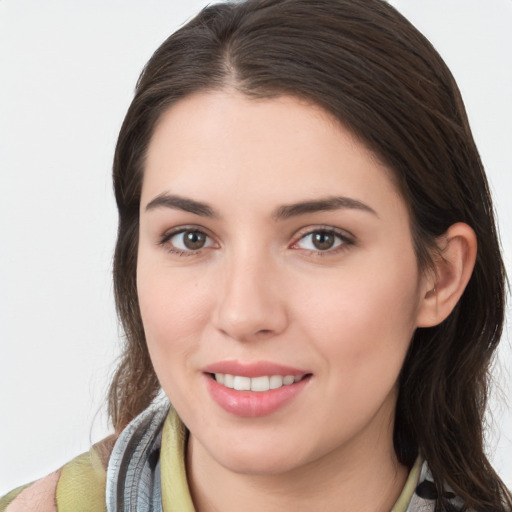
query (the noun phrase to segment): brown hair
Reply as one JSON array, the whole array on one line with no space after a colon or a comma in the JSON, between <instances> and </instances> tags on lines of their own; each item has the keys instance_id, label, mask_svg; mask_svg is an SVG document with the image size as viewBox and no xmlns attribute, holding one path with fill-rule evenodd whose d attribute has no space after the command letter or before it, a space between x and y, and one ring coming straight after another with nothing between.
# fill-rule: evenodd
<instances>
[{"instance_id":1,"label":"brown hair","mask_svg":"<svg viewBox=\"0 0 512 512\"><path fill-rule=\"evenodd\" d=\"M479 244L475 270L463 296L449 318L434 328L417 329L401 373L394 434L395 449L401 463L411 466L419 451L426 458L436 483L439 507L443 507L443 488L447 483L474 511L497 511L512 510L511 497L484 454L483 417L486 405L489 364L500 339L504 314L504 273L488 186L458 89L450 71L429 42L404 18L383 0L252 0L210 6L166 40L150 59L138 81L135 96L124 121L116 148L113 176L119 216L119 230L114 262L114 280L117 308L126 336L124 351L110 388L109 411L117 433L148 405L160 388L149 357L137 298L136 279L139 209L145 154L156 122L170 105L193 92L231 86L249 96L266 98L288 94L310 100L332 113L392 169L410 211L413 240L420 267L429 267L437 239L455 222L465 222L474 229Z\"/></svg>"}]
</instances>

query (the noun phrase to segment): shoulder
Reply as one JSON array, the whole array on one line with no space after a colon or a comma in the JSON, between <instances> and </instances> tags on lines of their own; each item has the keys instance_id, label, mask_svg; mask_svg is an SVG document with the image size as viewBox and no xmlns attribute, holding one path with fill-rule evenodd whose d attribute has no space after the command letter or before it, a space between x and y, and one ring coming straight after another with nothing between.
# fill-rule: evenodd
<instances>
[{"instance_id":1,"label":"shoulder","mask_svg":"<svg viewBox=\"0 0 512 512\"><path fill-rule=\"evenodd\" d=\"M73 459L57 471L33 483L17 488L0 499L0 512L61 512L84 511L98 512L106 510L105 499L106 470L109 456L115 441L115 437L109 437L91 447L89 451Z\"/></svg>"},{"instance_id":2,"label":"shoulder","mask_svg":"<svg viewBox=\"0 0 512 512\"><path fill-rule=\"evenodd\" d=\"M16 489L4 497L0 499L0 511L13 512L53 512L57 510L55 499L57 485L60 475L60 470L30 484Z\"/></svg>"}]
</instances>

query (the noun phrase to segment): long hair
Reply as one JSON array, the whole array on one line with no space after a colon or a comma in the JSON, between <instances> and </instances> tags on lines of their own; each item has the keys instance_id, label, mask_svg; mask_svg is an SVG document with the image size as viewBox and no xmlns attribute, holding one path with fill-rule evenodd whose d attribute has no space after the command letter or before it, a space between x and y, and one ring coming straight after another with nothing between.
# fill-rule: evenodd
<instances>
[{"instance_id":1,"label":"long hair","mask_svg":"<svg viewBox=\"0 0 512 512\"><path fill-rule=\"evenodd\" d=\"M250 97L269 98L287 94L312 101L335 116L389 166L409 210L412 236L419 266L426 270L431 264L437 238L456 222L465 222L474 229L479 244L475 269L460 301L448 318L437 327L416 329L400 377L394 432L395 449L400 462L410 467L419 452L428 462L438 490L438 506L443 507L442 489L448 484L474 511L511 511L511 497L484 454L483 418L488 394L488 369L502 331L504 315L504 272L488 186L458 88L449 70L431 44L407 20L383 0L250 0L210 6L170 37L156 51L138 79L135 96L121 128L115 154L113 174L119 217L119 228L114 260L114 285L117 310L125 332L125 346L109 392L109 413L117 432L148 405L160 388L149 357L137 298L136 273L140 197L146 151L157 121L172 104L194 92L232 87Z\"/></svg>"}]
</instances>

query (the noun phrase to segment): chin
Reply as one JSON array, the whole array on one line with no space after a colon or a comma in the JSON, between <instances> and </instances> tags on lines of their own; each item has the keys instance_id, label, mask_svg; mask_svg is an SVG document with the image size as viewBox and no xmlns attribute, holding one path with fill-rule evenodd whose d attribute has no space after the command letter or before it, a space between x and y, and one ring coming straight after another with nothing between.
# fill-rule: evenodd
<instances>
[{"instance_id":1,"label":"chin","mask_svg":"<svg viewBox=\"0 0 512 512\"><path fill-rule=\"evenodd\" d=\"M237 454L230 457L224 457L218 462L228 470L234 473L255 476L267 476L284 474L289 472L301 465L299 460L286 454L275 454L271 457L265 456L261 452L257 454Z\"/></svg>"},{"instance_id":2,"label":"chin","mask_svg":"<svg viewBox=\"0 0 512 512\"><path fill-rule=\"evenodd\" d=\"M301 443L290 439L286 440L277 438L273 440L256 438L251 441L246 437L242 440L231 439L231 443L227 442L220 442L210 450L210 456L226 469L234 473L257 476L266 476L284 474L304 465L309 462L308 454L303 442L300 451Z\"/></svg>"}]
</instances>

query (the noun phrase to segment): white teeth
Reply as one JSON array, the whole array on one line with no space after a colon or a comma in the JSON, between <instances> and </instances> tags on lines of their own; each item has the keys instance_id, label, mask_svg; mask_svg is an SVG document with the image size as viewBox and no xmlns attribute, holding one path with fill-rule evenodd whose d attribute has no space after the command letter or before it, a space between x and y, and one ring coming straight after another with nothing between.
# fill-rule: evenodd
<instances>
[{"instance_id":1,"label":"white teeth","mask_svg":"<svg viewBox=\"0 0 512 512\"><path fill-rule=\"evenodd\" d=\"M250 379L251 381L251 391L259 391L257 392L268 391L270 388L270 384L269 382L270 380L268 376L263 376L261 377L257 377Z\"/></svg>"},{"instance_id":2,"label":"white teeth","mask_svg":"<svg viewBox=\"0 0 512 512\"><path fill-rule=\"evenodd\" d=\"M224 381L223 385L229 388L234 388L234 379L233 375L227 374L225 374L224 377Z\"/></svg>"},{"instance_id":3,"label":"white teeth","mask_svg":"<svg viewBox=\"0 0 512 512\"><path fill-rule=\"evenodd\" d=\"M301 380L305 375L296 375L298 376L288 375L284 376L278 375L254 377L236 376L228 374L215 373L215 380L220 384L226 387L240 391L247 391L262 392L290 385Z\"/></svg>"},{"instance_id":4,"label":"white teeth","mask_svg":"<svg viewBox=\"0 0 512 512\"><path fill-rule=\"evenodd\" d=\"M275 376L271 376L269 380L270 389L276 389L282 387L283 383L283 377L279 375L273 375Z\"/></svg>"},{"instance_id":5,"label":"white teeth","mask_svg":"<svg viewBox=\"0 0 512 512\"><path fill-rule=\"evenodd\" d=\"M236 390L241 391L247 391L251 390L251 379L248 377L238 376L234 376L234 384L233 388Z\"/></svg>"}]
</instances>

